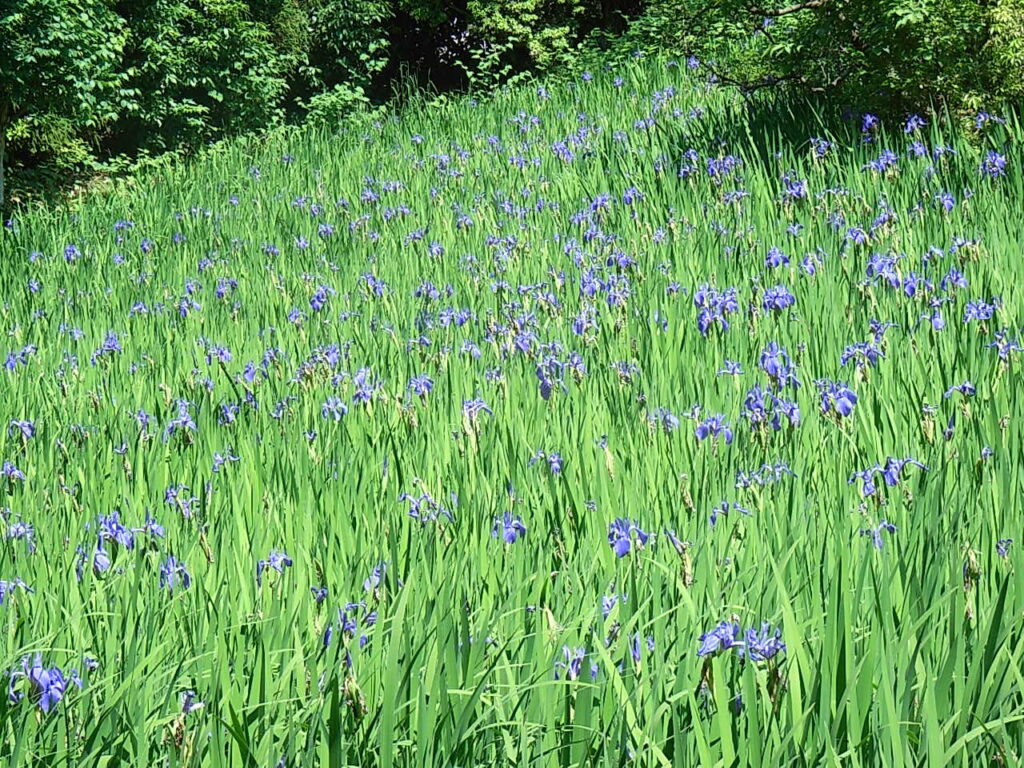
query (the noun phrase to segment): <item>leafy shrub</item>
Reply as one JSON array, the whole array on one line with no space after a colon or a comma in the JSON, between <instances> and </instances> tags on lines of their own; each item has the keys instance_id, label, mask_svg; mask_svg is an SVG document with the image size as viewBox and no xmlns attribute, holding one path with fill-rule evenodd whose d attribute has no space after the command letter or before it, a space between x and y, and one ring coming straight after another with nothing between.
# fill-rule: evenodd
<instances>
[{"instance_id":1,"label":"leafy shrub","mask_svg":"<svg viewBox=\"0 0 1024 768\"><path fill-rule=\"evenodd\" d=\"M614 48L619 54L635 48L668 50L700 58L720 81L735 83L749 90L779 86L825 96L851 106L900 112L944 103L955 108L967 108L1020 97L1024 92L1024 3L1017 0L806 0L770 2L760 6L746 0L652 0Z\"/></svg>"}]
</instances>

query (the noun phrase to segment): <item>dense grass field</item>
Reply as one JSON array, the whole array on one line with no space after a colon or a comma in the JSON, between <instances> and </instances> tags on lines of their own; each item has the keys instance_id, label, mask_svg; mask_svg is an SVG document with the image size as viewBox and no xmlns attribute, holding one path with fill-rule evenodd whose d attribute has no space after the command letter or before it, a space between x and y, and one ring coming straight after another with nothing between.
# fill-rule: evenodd
<instances>
[{"instance_id":1,"label":"dense grass field","mask_svg":"<svg viewBox=\"0 0 1024 768\"><path fill-rule=\"evenodd\" d=\"M859 114L835 126L749 104L685 63L638 63L449 107L410 109L398 118L338 137L310 131L230 148L61 214L16 217L0 233L6 368L1 372L0 660L11 695L0 697L0 755L9 766L367 766L1020 765L1024 751L1024 508L1022 267L1024 187L1018 124L983 114L973 125L879 124Z\"/></svg>"}]
</instances>

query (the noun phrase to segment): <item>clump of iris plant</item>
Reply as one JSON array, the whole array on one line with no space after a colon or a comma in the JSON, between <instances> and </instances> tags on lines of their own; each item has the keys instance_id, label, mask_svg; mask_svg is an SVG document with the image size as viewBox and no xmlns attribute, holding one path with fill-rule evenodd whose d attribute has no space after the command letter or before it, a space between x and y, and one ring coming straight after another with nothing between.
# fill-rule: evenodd
<instances>
[{"instance_id":1,"label":"clump of iris plant","mask_svg":"<svg viewBox=\"0 0 1024 768\"><path fill-rule=\"evenodd\" d=\"M418 497L406 492L400 495L398 501L408 503L409 508L408 512L409 516L424 525L437 521L442 518L450 522L454 522L454 516L449 509L434 499L432 495L423 491ZM456 500L453 494L452 499L454 505Z\"/></svg>"},{"instance_id":2,"label":"clump of iris plant","mask_svg":"<svg viewBox=\"0 0 1024 768\"><path fill-rule=\"evenodd\" d=\"M322 641L324 648L329 647L336 631L340 632L342 638L346 645L345 662L347 667L352 667L352 658L347 648L348 642L358 635L357 646L361 651L370 641L370 630L376 625L378 616L377 611L369 609L364 601L346 603L337 613L337 620L330 623L325 630Z\"/></svg>"},{"instance_id":3,"label":"clump of iris plant","mask_svg":"<svg viewBox=\"0 0 1024 768\"><path fill-rule=\"evenodd\" d=\"M862 496L867 497L877 493L878 487L874 479L877 474L881 474L886 486L896 486L901 482L903 473L907 466L914 466L926 472L929 468L922 463L910 457L899 459L888 456L884 465L877 464L864 470L854 472L848 480L848 484L853 484L859 480L862 484Z\"/></svg>"},{"instance_id":4,"label":"clump of iris plant","mask_svg":"<svg viewBox=\"0 0 1024 768\"><path fill-rule=\"evenodd\" d=\"M801 420L801 415L799 407L795 401L788 401L763 388L758 384L747 392L743 403L741 415L747 420L753 430L760 435L766 434L769 426L774 433L781 430L785 424L795 427L799 425Z\"/></svg>"},{"instance_id":5,"label":"clump of iris plant","mask_svg":"<svg viewBox=\"0 0 1024 768\"><path fill-rule=\"evenodd\" d=\"M556 451L547 451L539 450L528 460L528 466L532 467L540 461L546 461L551 473L556 476L561 474L563 463L563 459L560 453Z\"/></svg>"},{"instance_id":6,"label":"clump of iris plant","mask_svg":"<svg viewBox=\"0 0 1024 768\"><path fill-rule=\"evenodd\" d=\"M723 621L711 630L701 635L699 639L700 646L697 652L698 657L714 656L732 651L741 659L756 662L768 661L786 652L786 645L782 640L781 628L772 629L771 625L765 621L759 629L751 628L742 633L739 623Z\"/></svg>"},{"instance_id":7,"label":"clump of iris plant","mask_svg":"<svg viewBox=\"0 0 1024 768\"><path fill-rule=\"evenodd\" d=\"M697 320L697 327L701 334L706 336L715 326L724 332L729 330L730 324L727 317L740 309L737 296L737 289L731 287L720 291L706 284L701 286L694 292L693 299L694 306L698 309Z\"/></svg>"},{"instance_id":8,"label":"clump of iris plant","mask_svg":"<svg viewBox=\"0 0 1024 768\"><path fill-rule=\"evenodd\" d=\"M777 483L786 477L797 477L796 473L791 470L785 462L779 461L772 464L766 463L756 470L738 470L736 474L736 488L761 487Z\"/></svg>"},{"instance_id":9,"label":"clump of iris plant","mask_svg":"<svg viewBox=\"0 0 1024 768\"><path fill-rule=\"evenodd\" d=\"M709 517L709 526L714 527L720 517L726 516L731 512L738 512L748 517L751 513L737 502L730 503L726 501L722 501L717 506L713 507Z\"/></svg>"}]
</instances>

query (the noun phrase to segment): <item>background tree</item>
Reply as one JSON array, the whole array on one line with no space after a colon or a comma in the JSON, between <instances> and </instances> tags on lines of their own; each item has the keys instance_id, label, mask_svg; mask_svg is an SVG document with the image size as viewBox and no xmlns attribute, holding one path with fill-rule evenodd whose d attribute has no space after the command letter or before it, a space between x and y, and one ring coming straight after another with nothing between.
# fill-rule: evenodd
<instances>
[{"instance_id":1,"label":"background tree","mask_svg":"<svg viewBox=\"0 0 1024 768\"><path fill-rule=\"evenodd\" d=\"M302 0L301 7L305 15L306 53L304 63L291 83L289 108L292 115L301 115L317 123L335 124L354 108L374 100L385 69L391 63L392 55L389 31L395 20L395 3L391 0Z\"/></svg>"},{"instance_id":2,"label":"background tree","mask_svg":"<svg viewBox=\"0 0 1024 768\"><path fill-rule=\"evenodd\" d=\"M131 96L121 88L125 78L118 65L125 38L124 23L108 4L99 0L0 0L0 156L0 207L4 202L4 167L8 134L17 121L52 114L82 127L98 127L116 117L119 102Z\"/></svg>"},{"instance_id":3,"label":"background tree","mask_svg":"<svg viewBox=\"0 0 1024 768\"><path fill-rule=\"evenodd\" d=\"M1024 97L1024 0L649 0L643 13L617 43L618 53L640 47L696 55L719 81L740 86L747 93L769 88L825 96L830 102L855 109L901 113L943 104L957 110L989 108Z\"/></svg>"},{"instance_id":4,"label":"background tree","mask_svg":"<svg viewBox=\"0 0 1024 768\"><path fill-rule=\"evenodd\" d=\"M306 55L305 17L295 0L266 0L257 3L238 0L123 0L115 6L128 32L120 67L134 98L124 105L102 150L109 156L149 154L195 147L221 138L271 127L281 122L289 75L295 72Z\"/></svg>"}]
</instances>

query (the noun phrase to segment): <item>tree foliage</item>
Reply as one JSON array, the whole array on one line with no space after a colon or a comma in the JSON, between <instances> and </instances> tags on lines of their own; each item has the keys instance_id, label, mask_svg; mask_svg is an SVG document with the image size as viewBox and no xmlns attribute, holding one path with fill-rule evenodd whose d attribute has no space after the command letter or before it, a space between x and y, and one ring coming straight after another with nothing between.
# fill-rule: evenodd
<instances>
[{"instance_id":1,"label":"tree foliage","mask_svg":"<svg viewBox=\"0 0 1024 768\"><path fill-rule=\"evenodd\" d=\"M125 105L113 123L113 150L158 152L182 146L192 146L279 122L288 66L295 67L301 51L276 50L267 16L259 19L247 3L231 0L138 0L118 4L118 10L130 33L121 66L135 98Z\"/></svg>"},{"instance_id":2,"label":"tree foliage","mask_svg":"<svg viewBox=\"0 0 1024 768\"><path fill-rule=\"evenodd\" d=\"M101 0L1 0L0 5L0 157L0 207L4 201L4 165L7 135L18 122L40 114L51 113L58 115L65 124L88 128L101 125L116 115L119 103L127 94L123 87L125 78L119 62L125 39L124 22Z\"/></svg>"},{"instance_id":3,"label":"tree foliage","mask_svg":"<svg viewBox=\"0 0 1024 768\"><path fill-rule=\"evenodd\" d=\"M256 132L308 117L334 123L375 97L374 83L388 63L389 37L395 4L392 0L57 0L0 0L0 145L8 138L19 166L34 168L34 177L54 178L53 169L91 171L111 159L194 149L230 136Z\"/></svg>"},{"instance_id":4,"label":"tree foliage","mask_svg":"<svg viewBox=\"0 0 1024 768\"><path fill-rule=\"evenodd\" d=\"M954 108L974 108L1020 97L1024 88L1024 2L1017 0L765 0L652 0L625 38L633 46L668 48L699 57L724 82L737 84L749 91L780 86L823 95L855 107L900 111L931 106L942 102Z\"/></svg>"}]
</instances>

